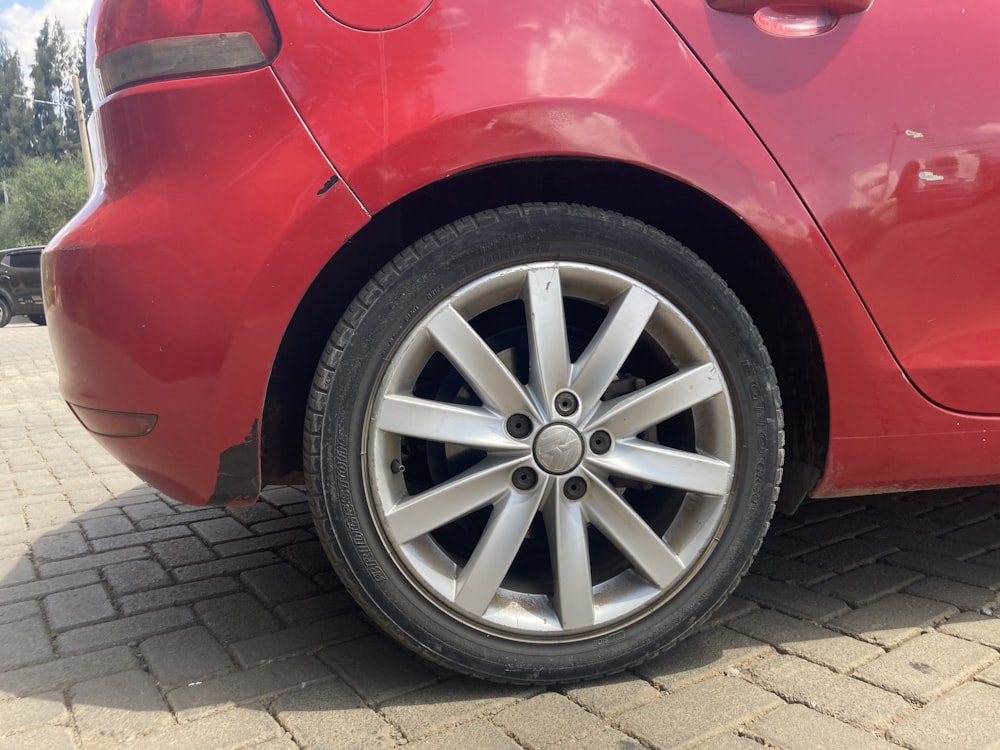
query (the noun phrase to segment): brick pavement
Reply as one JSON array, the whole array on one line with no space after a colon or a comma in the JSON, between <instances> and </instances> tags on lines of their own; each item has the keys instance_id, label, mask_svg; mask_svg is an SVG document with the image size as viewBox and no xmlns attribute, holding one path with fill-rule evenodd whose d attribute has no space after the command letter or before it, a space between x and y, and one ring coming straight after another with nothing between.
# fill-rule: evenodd
<instances>
[{"instance_id":1,"label":"brick pavement","mask_svg":"<svg viewBox=\"0 0 1000 750\"><path fill-rule=\"evenodd\" d=\"M447 673L394 647L365 621L333 575L312 533L305 498L296 487L267 491L259 505L231 511L182 507L148 487L116 463L81 429L55 392L57 381L44 328L15 324L0 331L0 746L7 748L251 748L274 750L329 747L500 748L892 748L971 750L1000 747L1000 491L996 488L877 497L811 504L793 518L777 518L760 557L735 597L695 637L642 667L601 682L546 690L490 685Z\"/></svg>"}]
</instances>

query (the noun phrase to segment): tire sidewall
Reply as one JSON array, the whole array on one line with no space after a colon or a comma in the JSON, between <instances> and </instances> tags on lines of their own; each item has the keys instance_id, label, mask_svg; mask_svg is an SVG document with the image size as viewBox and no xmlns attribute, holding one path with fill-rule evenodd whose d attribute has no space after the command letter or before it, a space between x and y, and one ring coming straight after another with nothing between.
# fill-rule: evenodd
<instances>
[{"instance_id":1,"label":"tire sidewall","mask_svg":"<svg viewBox=\"0 0 1000 750\"><path fill-rule=\"evenodd\" d=\"M528 682L573 680L623 669L677 640L710 613L732 589L752 559L771 515L780 468L780 413L771 368L758 333L734 296L706 265L673 240L640 223L593 209L545 206L492 212L462 221L396 257L392 272L382 272L378 291L369 286L363 312L355 311L352 332L335 366L321 427L320 475L316 484L331 525L334 564L360 589L366 609L396 637L452 667L493 678ZM516 640L460 622L432 603L434 595L419 593L386 543L366 488L367 472L359 447L365 444L371 397L398 347L431 309L466 284L490 272L537 261L589 262L639 279L675 304L699 329L723 370L736 417L737 460L735 486L743 488L730 506L728 520L716 547L701 567L671 599L618 630L570 642Z\"/></svg>"}]
</instances>

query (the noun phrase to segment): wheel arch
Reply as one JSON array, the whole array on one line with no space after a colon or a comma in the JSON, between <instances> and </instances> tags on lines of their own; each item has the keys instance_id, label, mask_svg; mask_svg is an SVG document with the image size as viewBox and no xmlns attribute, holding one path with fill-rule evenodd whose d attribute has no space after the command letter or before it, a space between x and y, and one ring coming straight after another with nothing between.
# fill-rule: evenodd
<instances>
[{"instance_id":1,"label":"wheel arch","mask_svg":"<svg viewBox=\"0 0 1000 750\"><path fill-rule=\"evenodd\" d=\"M627 163L591 159L559 158L507 162L472 170L426 186L385 207L331 258L309 287L290 322L277 353L267 391L262 429L262 464L265 482L296 476L301 468L301 433L310 381L326 340L345 308L371 277L400 250L443 225L475 212L508 204L544 201L586 204L632 216L674 236L710 264L740 298L760 330L774 362L786 412L786 474L780 507L790 513L814 484L824 466L829 436L829 403L825 369L815 324L797 287L776 256L747 224L724 206L697 189L662 174Z\"/></svg>"}]
</instances>

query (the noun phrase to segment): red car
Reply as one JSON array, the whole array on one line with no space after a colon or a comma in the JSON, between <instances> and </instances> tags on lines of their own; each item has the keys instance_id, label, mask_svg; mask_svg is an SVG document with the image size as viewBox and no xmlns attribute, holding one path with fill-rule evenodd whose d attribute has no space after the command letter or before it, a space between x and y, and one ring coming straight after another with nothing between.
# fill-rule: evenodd
<instances>
[{"instance_id":1,"label":"red car","mask_svg":"<svg viewBox=\"0 0 1000 750\"><path fill-rule=\"evenodd\" d=\"M1000 482L1000 78L994 75L999 15L994 0L828 0L772 6L758 0L229 0L97 0L91 14L88 50L98 184L88 204L45 250L46 308L64 396L82 423L139 476L180 501L218 505L254 501L263 485L307 481L319 535L337 571L374 620L401 641L447 667L507 682L560 682L620 671L674 643L715 609L747 570L776 506L789 513L805 499Z\"/></svg>"}]
</instances>

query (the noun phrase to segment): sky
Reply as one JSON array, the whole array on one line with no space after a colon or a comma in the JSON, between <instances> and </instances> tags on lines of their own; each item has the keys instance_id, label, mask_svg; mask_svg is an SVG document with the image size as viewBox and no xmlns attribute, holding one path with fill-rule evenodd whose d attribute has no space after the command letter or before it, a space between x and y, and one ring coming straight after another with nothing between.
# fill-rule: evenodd
<instances>
[{"instance_id":1,"label":"sky","mask_svg":"<svg viewBox=\"0 0 1000 750\"><path fill-rule=\"evenodd\" d=\"M68 40L75 48L83 28L83 22L92 5L92 0L0 0L0 34L11 48L19 52L22 65L28 66L33 58L36 37L46 17L58 18L66 31Z\"/></svg>"}]
</instances>

